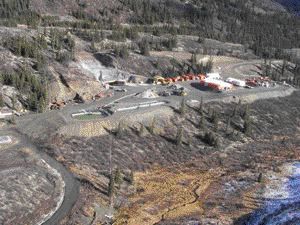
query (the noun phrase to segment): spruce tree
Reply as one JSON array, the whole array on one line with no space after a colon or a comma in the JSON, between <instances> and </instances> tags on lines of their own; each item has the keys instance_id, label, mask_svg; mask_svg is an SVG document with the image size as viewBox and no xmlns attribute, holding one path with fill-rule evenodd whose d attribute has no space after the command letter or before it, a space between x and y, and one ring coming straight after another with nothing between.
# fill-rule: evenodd
<instances>
[{"instance_id":1,"label":"spruce tree","mask_svg":"<svg viewBox=\"0 0 300 225\"><path fill-rule=\"evenodd\" d=\"M179 128L178 128L176 136L176 141L175 139L176 145L181 145L183 140L183 128L181 127Z\"/></svg>"},{"instance_id":2,"label":"spruce tree","mask_svg":"<svg viewBox=\"0 0 300 225\"><path fill-rule=\"evenodd\" d=\"M3 96L0 92L0 107L4 107L5 103L4 102Z\"/></svg>"},{"instance_id":3,"label":"spruce tree","mask_svg":"<svg viewBox=\"0 0 300 225\"><path fill-rule=\"evenodd\" d=\"M186 102L184 98L183 98L181 102L180 109L179 107L179 112L182 116L183 115L185 114L187 109L186 108Z\"/></svg>"},{"instance_id":4,"label":"spruce tree","mask_svg":"<svg viewBox=\"0 0 300 225\"><path fill-rule=\"evenodd\" d=\"M120 188L120 186L122 183L123 178L122 175L121 171L118 167L115 172L114 179L115 184L119 187L117 188Z\"/></svg>"},{"instance_id":5,"label":"spruce tree","mask_svg":"<svg viewBox=\"0 0 300 225\"><path fill-rule=\"evenodd\" d=\"M149 131L153 136L155 134L156 124L156 120L157 119L153 118L149 126Z\"/></svg>"},{"instance_id":6,"label":"spruce tree","mask_svg":"<svg viewBox=\"0 0 300 225\"><path fill-rule=\"evenodd\" d=\"M111 199L112 198L115 192L115 177L113 173L110 175L108 189L108 195Z\"/></svg>"},{"instance_id":7,"label":"spruce tree","mask_svg":"<svg viewBox=\"0 0 300 225\"><path fill-rule=\"evenodd\" d=\"M142 124L140 124L140 127L138 131L138 135L141 137L143 137L145 133L145 126Z\"/></svg>"}]
</instances>

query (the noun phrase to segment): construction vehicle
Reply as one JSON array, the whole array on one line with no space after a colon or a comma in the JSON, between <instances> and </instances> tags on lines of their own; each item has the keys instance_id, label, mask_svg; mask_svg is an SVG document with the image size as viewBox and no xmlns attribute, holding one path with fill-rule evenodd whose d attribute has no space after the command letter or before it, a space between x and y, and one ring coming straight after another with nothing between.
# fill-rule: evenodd
<instances>
[{"instance_id":1,"label":"construction vehicle","mask_svg":"<svg viewBox=\"0 0 300 225\"><path fill-rule=\"evenodd\" d=\"M153 81L154 84L157 84L168 85L169 83L164 77L160 76L154 76Z\"/></svg>"},{"instance_id":2,"label":"construction vehicle","mask_svg":"<svg viewBox=\"0 0 300 225\"><path fill-rule=\"evenodd\" d=\"M184 90L178 89L180 90L174 90L173 93L174 95L181 96L187 96L187 92Z\"/></svg>"}]
</instances>

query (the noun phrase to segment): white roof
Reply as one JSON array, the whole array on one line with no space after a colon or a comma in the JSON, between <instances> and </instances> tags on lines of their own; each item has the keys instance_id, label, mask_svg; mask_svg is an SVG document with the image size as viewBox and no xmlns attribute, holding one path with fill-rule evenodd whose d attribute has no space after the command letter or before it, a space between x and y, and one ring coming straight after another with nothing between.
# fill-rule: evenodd
<instances>
[{"instance_id":1,"label":"white roof","mask_svg":"<svg viewBox=\"0 0 300 225\"><path fill-rule=\"evenodd\" d=\"M233 78L230 77L226 79L226 81L233 82L245 82L245 81Z\"/></svg>"},{"instance_id":2,"label":"white roof","mask_svg":"<svg viewBox=\"0 0 300 225\"><path fill-rule=\"evenodd\" d=\"M220 78L221 77L219 73L207 73L207 75L205 75L209 78L211 77Z\"/></svg>"},{"instance_id":3,"label":"white roof","mask_svg":"<svg viewBox=\"0 0 300 225\"><path fill-rule=\"evenodd\" d=\"M228 78L227 77L226 82L232 83L236 85L242 86L246 86L246 82L245 81L233 78Z\"/></svg>"}]
</instances>

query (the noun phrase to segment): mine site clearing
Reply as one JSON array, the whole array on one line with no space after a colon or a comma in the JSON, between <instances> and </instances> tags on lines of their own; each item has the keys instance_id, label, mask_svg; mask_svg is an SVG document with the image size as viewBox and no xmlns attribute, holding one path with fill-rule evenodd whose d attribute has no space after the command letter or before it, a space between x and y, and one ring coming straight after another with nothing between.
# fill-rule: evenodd
<instances>
[{"instance_id":1,"label":"mine site clearing","mask_svg":"<svg viewBox=\"0 0 300 225\"><path fill-rule=\"evenodd\" d=\"M80 110L72 113L72 118L82 120L97 119L124 112L133 112L138 110L161 106L168 106L177 107L180 102L184 99L188 102L199 103L202 98L205 101L212 101L221 100L225 97L230 97L234 98L244 96L251 94L285 90L289 88L289 85L272 81L270 79L259 77L253 77L245 79L228 78L224 79L219 73L209 73L205 75L195 75L191 74L175 78L164 78L157 76L150 80L149 83L143 84L134 84L126 83L126 81L118 82L118 86L109 86L110 89L122 96L116 100L112 100L109 104ZM108 99L114 95L113 93Z\"/></svg>"}]
</instances>

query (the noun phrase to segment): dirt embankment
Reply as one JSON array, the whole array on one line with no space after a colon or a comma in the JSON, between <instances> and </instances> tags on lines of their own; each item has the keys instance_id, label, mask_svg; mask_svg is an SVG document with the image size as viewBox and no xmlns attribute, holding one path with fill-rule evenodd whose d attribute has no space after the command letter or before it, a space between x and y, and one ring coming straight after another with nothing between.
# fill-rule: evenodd
<instances>
[{"instance_id":1,"label":"dirt embankment","mask_svg":"<svg viewBox=\"0 0 300 225\"><path fill-rule=\"evenodd\" d=\"M108 118L104 118L103 120L87 121L78 121L67 125L60 128L58 132L59 134L71 137L71 136L86 137L95 137L105 135L107 135L109 130L116 129L120 122L124 122L128 126L139 123L148 123L154 118L160 120L166 120L173 115L173 111L167 107L163 107L161 108L152 109L145 111L135 112L134 114L122 113L117 114L119 115L114 115Z\"/></svg>"}]
</instances>

